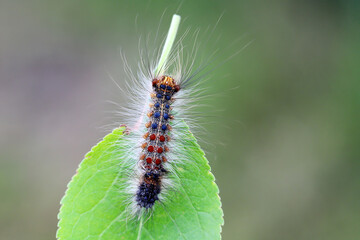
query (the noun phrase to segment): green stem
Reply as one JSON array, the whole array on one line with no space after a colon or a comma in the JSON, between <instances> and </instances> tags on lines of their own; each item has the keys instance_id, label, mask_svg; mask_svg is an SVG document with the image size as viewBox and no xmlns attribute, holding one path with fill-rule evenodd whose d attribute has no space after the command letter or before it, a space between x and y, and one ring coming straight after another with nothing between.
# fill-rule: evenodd
<instances>
[{"instance_id":1,"label":"green stem","mask_svg":"<svg viewBox=\"0 0 360 240\"><path fill-rule=\"evenodd\" d=\"M155 68L154 75L155 76L163 75L164 73L164 68L166 64L166 62L170 54L172 47L174 43L180 22L181 17L178 15L174 14L173 16L167 36L157 67Z\"/></svg>"}]
</instances>

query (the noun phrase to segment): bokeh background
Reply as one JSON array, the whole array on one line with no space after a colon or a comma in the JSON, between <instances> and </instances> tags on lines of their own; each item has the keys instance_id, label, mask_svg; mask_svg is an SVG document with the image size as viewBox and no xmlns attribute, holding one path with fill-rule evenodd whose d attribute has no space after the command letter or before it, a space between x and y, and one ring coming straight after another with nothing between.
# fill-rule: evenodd
<instances>
[{"instance_id":1,"label":"bokeh background","mask_svg":"<svg viewBox=\"0 0 360 240\"><path fill-rule=\"evenodd\" d=\"M309 239L344 240L360 239L360 82L360 10L358 1L328 1L286 0L264 1L253 0L225 1L90 1L0 0L0 240L42 240L55 239L59 203L68 183L86 152L111 130L104 126L120 120L108 113L112 108L105 101L117 99L119 104L126 105L126 98L119 93L107 73L122 85L125 77L119 50L123 50L133 67L138 60L138 37L155 31L164 12L164 17L159 29L161 34L165 34L172 14L176 11L185 18L180 31L190 27L202 30L211 29L222 14L223 16L215 31L216 47L225 51L219 57L220 61L252 41L244 50L213 72L214 81L209 81L208 89L224 91L220 96L207 99L207 104L223 112L206 126L210 136L199 143L206 149L221 195L225 217L222 239L281 240ZM215 49L204 45L198 50L205 55ZM229 44L239 38L243 39L229 50Z\"/></svg>"}]
</instances>

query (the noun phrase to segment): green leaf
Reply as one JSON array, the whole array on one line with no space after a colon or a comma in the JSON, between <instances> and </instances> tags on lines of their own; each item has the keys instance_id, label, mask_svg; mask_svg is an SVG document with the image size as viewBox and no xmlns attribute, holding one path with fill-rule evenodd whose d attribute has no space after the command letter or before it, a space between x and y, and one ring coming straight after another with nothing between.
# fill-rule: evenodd
<instances>
[{"instance_id":1,"label":"green leaf","mask_svg":"<svg viewBox=\"0 0 360 240\"><path fill-rule=\"evenodd\" d=\"M214 182L214 177L211 173L208 163L195 139L186 126L181 129L186 136L183 157L190 160L177 169L179 183L174 190L169 190L166 200L161 204L158 200L154 206L154 210L151 215L145 218L130 218L126 208L129 197L124 188L126 184L124 176L129 165L123 164L127 137L123 134L124 128L119 128L110 133L90 151L80 165L78 171L69 184L65 195L61 202L62 206L60 210L57 236L59 240L98 240L139 239L144 240L151 239L155 240L164 239L190 239L203 240L220 239L221 227L223 223L223 214L218 193L218 188Z\"/></svg>"}]
</instances>

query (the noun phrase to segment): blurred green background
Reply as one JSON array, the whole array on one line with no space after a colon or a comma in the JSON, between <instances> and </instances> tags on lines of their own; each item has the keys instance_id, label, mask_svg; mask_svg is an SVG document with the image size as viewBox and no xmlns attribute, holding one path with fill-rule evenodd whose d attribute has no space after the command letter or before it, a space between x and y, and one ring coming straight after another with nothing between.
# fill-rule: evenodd
<instances>
[{"instance_id":1,"label":"blurred green background","mask_svg":"<svg viewBox=\"0 0 360 240\"><path fill-rule=\"evenodd\" d=\"M245 46L248 41L253 43L212 73L214 81L209 81L209 89L225 91L220 97L205 100L214 109L223 111L206 127L210 135L199 143L205 148L219 186L225 215L222 239L279 240L315 239L338 240L360 239L360 120L360 10L358 1L321 1L287 0L263 1L254 0L224 1L91 1L0 0L0 240L46 240L55 238L59 202L71 177L86 152L108 132L100 127L122 120L106 113L110 108L104 101L116 98L126 107L126 98L118 94L107 73L111 74L122 85L125 77L119 51L120 47L135 68L138 60L138 37L155 31L164 12L163 21L160 26L160 34L166 33L171 16L175 11L183 17L182 32L188 27L203 29L212 28L222 13L222 19L214 32L215 38L221 36L215 47L225 50L218 59L223 59ZM202 45L199 50L204 56L215 49ZM229 43L239 38L244 39L229 50Z\"/></svg>"}]
</instances>

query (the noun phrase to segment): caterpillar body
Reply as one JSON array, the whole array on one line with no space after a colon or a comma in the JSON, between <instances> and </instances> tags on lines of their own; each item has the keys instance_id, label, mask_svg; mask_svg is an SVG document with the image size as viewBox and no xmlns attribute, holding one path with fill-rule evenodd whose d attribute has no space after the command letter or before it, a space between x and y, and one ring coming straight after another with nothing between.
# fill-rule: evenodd
<instances>
[{"instance_id":1,"label":"caterpillar body","mask_svg":"<svg viewBox=\"0 0 360 240\"><path fill-rule=\"evenodd\" d=\"M166 143L170 141L168 133L171 129L169 122L173 117L171 114L171 105L174 100L173 95L180 90L180 86L175 83L174 79L168 76L163 76L159 79L155 79L152 81L153 91L151 94L152 103L150 105L150 110L147 116L151 119L145 125L148 130L142 137L147 141L142 144L143 152L140 157L141 162L140 165L145 170L140 182L139 188L136 194L136 200L138 205L147 209L152 207L159 198L158 196L161 191L161 182L163 177L167 172L163 164L168 161L164 153L170 151Z\"/></svg>"},{"instance_id":2,"label":"caterpillar body","mask_svg":"<svg viewBox=\"0 0 360 240\"><path fill-rule=\"evenodd\" d=\"M165 203L168 191L176 191L177 186L182 184L176 174L183 164L193 164L183 157L188 137L180 128L184 128L184 122L188 123L193 120L189 115L198 96L202 94L203 89L199 87L199 73L202 69L193 71L194 55L187 56L190 60L185 65L183 61L181 38L175 45L174 50L172 48L180 19L179 15L174 15L160 56L153 62L149 62L148 52L140 63L140 71L135 75L124 58L126 71L131 80L124 89L119 86L126 96L130 103L130 107L121 107L120 111L123 122L127 128L126 143L125 149L127 149L124 164L128 165L125 169L130 169L127 175L123 176L126 180L126 190L129 195L127 205L130 210L129 216L141 216L145 213L152 212L158 203Z\"/></svg>"}]
</instances>

